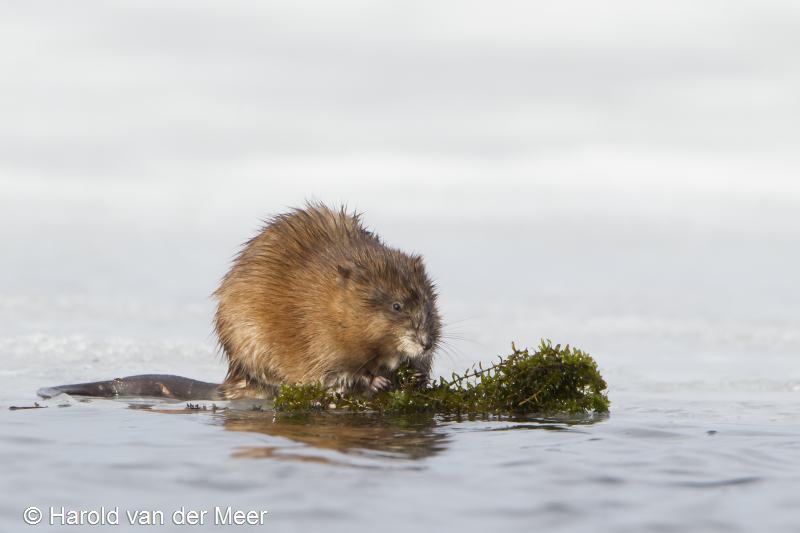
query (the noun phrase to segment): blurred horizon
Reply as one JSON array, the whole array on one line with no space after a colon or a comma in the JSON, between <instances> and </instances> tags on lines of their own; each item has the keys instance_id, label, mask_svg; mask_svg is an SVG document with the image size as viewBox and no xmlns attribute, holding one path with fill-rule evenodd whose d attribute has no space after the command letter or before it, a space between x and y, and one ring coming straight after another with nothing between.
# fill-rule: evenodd
<instances>
[{"instance_id":1,"label":"blurred horizon","mask_svg":"<svg viewBox=\"0 0 800 533\"><path fill-rule=\"evenodd\" d=\"M545 156L545 160L573 151L660 152L741 160L743 151L796 163L799 67L791 52L800 41L795 27L800 8L789 1L695 3L683 0L657 6L626 0L601 5L583 0L555 4L514 1L480 2L290 2L149 2L120 0L68 6L58 2L9 2L0 25L0 41L7 52L0 59L8 75L1 81L3 122L0 126L0 159L4 169L52 176L164 178L180 167L190 170L235 161L244 166L267 156L361 158L366 154L504 158Z\"/></svg>"}]
</instances>

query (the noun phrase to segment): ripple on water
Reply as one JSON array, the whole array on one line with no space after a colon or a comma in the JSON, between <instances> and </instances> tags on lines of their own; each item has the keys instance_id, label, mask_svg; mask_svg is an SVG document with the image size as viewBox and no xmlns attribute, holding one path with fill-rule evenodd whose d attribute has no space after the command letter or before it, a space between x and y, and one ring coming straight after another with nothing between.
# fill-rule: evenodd
<instances>
[{"instance_id":1,"label":"ripple on water","mask_svg":"<svg viewBox=\"0 0 800 533\"><path fill-rule=\"evenodd\" d=\"M672 485L678 487L701 488L710 488L727 487L741 485L748 485L761 482L763 478L755 476L750 477L743 477L726 479L699 481L681 481L669 483Z\"/></svg>"}]
</instances>

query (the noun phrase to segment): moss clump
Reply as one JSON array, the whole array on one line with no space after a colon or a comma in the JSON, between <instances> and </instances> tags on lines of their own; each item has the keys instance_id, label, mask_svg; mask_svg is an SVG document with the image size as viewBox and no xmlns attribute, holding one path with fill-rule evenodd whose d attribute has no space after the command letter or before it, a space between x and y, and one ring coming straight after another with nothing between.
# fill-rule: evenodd
<instances>
[{"instance_id":1,"label":"moss clump","mask_svg":"<svg viewBox=\"0 0 800 533\"><path fill-rule=\"evenodd\" d=\"M596 362L585 352L568 346L554 345L549 341L542 341L536 351L518 350L512 342L512 353L486 368L479 364L460 375L454 373L449 380L444 378L427 383L418 383L411 368L398 369L393 389L369 398L360 395L332 392L317 384L282 386L274 402L274 409L279 412L304 412L316 410L341 409L352 411L373 411L385 413L412 413L425 412L448 415L517 415L529 413L608 413L609 407L605 382L597 369Z\"/></svg>"}]
</instances>

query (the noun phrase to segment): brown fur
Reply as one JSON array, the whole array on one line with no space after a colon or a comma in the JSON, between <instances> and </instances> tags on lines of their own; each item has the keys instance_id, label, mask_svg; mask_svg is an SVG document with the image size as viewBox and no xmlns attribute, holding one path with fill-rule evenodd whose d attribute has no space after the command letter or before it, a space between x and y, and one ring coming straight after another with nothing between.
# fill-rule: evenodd
<instances>
[{"instance_id":1,"label":"brown fur","mask_svg":"<svg viewBox=\"0 0 800 533\"><path fill-rule=\"evenodd\" d=\"M220 342L230 365L222 391L227 398L271 395L279 384L320 382L341 389L368 390L378 376L389 377L401 362L408 362L427 375L440 333L440 321L436 306L436 290L427 275L421 258L384 245L377 236L363 228L358 215L309 204L304 208L273 217L257 236L246 244L215 294L219 303L215 319Z\"/></svg>"}]
</instances>

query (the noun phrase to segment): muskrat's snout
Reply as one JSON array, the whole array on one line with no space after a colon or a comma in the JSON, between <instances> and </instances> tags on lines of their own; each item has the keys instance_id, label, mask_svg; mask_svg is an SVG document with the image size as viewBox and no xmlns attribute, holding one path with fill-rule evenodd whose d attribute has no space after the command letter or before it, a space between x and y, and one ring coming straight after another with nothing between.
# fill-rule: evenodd
<instances>
[{"instance_id":1,"label":"muskrat's snout","mask_svg":"<svg viewBox=\"0 0 800 533\"><path fill-rule=\"evenodd\" d=\"M440 326L439 323L438 314L434 311L434 316L429 321L429 322L418 329L416 337L425 352L428 353L434 349L438 343Z\"/></svg>"},{"instance_id":2,"label":"muskrat's snout","mask_svg":"<svg viewBox=\"0 0 800 533\"><path fill-rule=\"evenodd\" d=\"M398 350L401 354L410 359L417 358L425 358L430 357L433 350L437 344L438 338L438 321L433 321L429 324L424 324L417 326L412 323L403 328L398 331Z\"/></svg>"},{"instance_id":3,"label":"muskrat's snout","mask_svg":"<svg viewBox=\"0 0 800 533\"><path fill-rule=\"evenodd\" d=\"M400 338L399 347L399 351L408 358L422 357L428 355L434 345L434 342L428 334L421 334L417 332L410 332Z\"/></svg>"},{"instance_id":4,"label":"muskrat's snout","mask_svg":"<svg viewBox=\"0 0 800 533\"><path fill-rule=\"evenodd\" d=\"M430 334L426 333L418 334L417 338L420 343L425 351L429 351L433 346L434 343Z\"/></svg>"},{"instance_id":5,"label":"muskrat's snout","mask_svg":"<svg viewBox=\"0 0 800 533\"><path fill-rule=\"evenodd\" d=\"M438 314L430 319L428 322L410 330L407 336L412 339L416 349L407 351L407 355L420 357L425 356L430 356L432 351L437 344L439 327Z\"/></svg>"}]
</instances>

